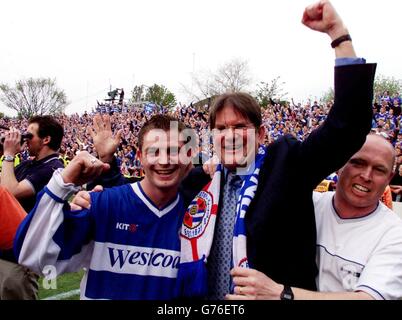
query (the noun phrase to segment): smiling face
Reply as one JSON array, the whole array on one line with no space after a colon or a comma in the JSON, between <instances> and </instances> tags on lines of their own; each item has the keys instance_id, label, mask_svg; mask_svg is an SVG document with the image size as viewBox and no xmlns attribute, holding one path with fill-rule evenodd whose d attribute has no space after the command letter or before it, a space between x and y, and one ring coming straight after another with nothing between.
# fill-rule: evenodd
<instances>
[{"instance_id":1,"label":"smiling face","mask_svg":"<svg viewBox=\"0 0 402 320\"><path fill-rule=\"evenodd\" d=\"M166 131L159 129L153 129L146 133L143 138L142 147L139 153L139 157L145 173L145 177L141 184L146 192L152 193L156 190L167 191L172 194L177 192L178 187L186 172L191 158L186 156L186 153L181 150L184 144L183 141L179 141L179 134L177 130Z\"/></svg>"},{"instance_id":2,"label":"smiling face","mask_svg":"<svg viewBox=\"0 0 402 320\"><path fill-rule=\"evenodd\" d=\"M252 162L258 149L258 144L263 142L265 132L262 127L256 129L252 122L246 118L230 104L225 104L223 108L216 113L215 126L213 130L214 146L223 165L230 170L234 170L236 168L246 166Z\"/></svg>"},{"instance_id":3,"label":"smiling face","mask_svg":"<svg viewBox=\"0 0 402 320\"><path fill-rule=\"evenodd\" d=\"M394 151L391 144L382 137L375 135L368 135L364 145L358 152L354 154L346 164L339 172L339 177L335 199L335 206L341 215L343 213L354 216L364 215L369 213L375 209L379 200L383 193L385 188L389 183L393 175Z\"/></svg>"}]
</instances>

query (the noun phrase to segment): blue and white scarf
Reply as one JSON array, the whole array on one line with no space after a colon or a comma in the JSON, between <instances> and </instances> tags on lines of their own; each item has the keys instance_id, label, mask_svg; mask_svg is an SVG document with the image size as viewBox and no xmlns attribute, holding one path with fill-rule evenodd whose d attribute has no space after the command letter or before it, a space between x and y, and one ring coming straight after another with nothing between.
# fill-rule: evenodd
<instances>
[{"instance_id":1,"label":"blue and white scarf","mask_svg":"<svg viewBox=\"0 0 402 320\"><path fill-rule=\"evenodd\" d=\"M212 179L194 199L186 211L180 233L181 245L181 255L178 274L177 285L178 295L182 297L205 297L207 294L207 271L206 264L211 248L213 240L216 218L219 211L219 206L221 179L223 170L222 165L218 165L217 169ZM242 184L236 207L236 217L233 237L232 260L232 265L248 268L245 220L245 215L257 189L259 172L266 155L266 147L260 146L255 162L255 167L252 173L246 176Z\"/></svg>"}]
</instances>

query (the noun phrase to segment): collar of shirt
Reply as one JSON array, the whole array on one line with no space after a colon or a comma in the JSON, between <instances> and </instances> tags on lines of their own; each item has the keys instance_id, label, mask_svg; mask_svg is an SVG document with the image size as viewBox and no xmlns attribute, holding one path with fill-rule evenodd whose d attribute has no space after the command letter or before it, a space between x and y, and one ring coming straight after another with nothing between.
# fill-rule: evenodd
<instances>
[{"instance_id":1,"label":"collar of shirt","mask_svg":"<svg viewBox=\"0 0 402 320\"><path fill-rule=\"evenodd\" d=\"M58 153L54 153L52 154L51 154L39 160L33 159L32 162L33 163L37 164L42 163L44 163L48 161L53 159L54 158L58 159L59 155Z\"/></svg>"},{"instance_id":2,"label":"collar of shirt","mask_svg":"<svg viewBox=\"0 0 402 320\"><path fill-rule=\"evenodd\" d=\"M240 171L242 173L237 175L241 178L242 183L246 178L246 177L252 174L254 170L255 166L255 162L254 161L245 169ZM225 182L227 179L228 175L230 171L225 167L224 168L224 172Z\"/></svg>"}]
</instances>

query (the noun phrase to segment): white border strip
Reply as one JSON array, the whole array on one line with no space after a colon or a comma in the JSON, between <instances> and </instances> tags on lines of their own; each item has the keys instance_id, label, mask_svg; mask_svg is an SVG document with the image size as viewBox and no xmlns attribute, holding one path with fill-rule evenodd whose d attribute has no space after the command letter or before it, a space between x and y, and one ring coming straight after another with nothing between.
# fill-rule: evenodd
<instances>
[{"instance_id":1,"label":"white border strip","mask_svg":"<svg viewBox=\"0 0 402 320\"><path fill-rule=\"evenodd\" d=\"M80 289L77 289L62 293L52 296L42 299L43 300L62 300L66 298L68 298L75 295L79 295L80 293Z\"/></svg>"}]
</instances>

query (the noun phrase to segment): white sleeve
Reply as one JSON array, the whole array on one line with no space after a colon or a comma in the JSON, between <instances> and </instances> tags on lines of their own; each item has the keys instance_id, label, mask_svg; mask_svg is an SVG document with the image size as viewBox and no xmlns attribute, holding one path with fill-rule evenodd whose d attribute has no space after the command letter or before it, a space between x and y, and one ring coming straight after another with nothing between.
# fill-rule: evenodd
<instances>
[{"instance_id":1,"label":"white sleeve","mask_svg":"<svg viewBox=\"0 0 402 320\"><path fill-rule=\"evenodd\" d=\"M89 261L93 245L93 241L85 241L82 239L88 239L90 211L85 209L80 211L71 212L66 200L79 189L72 184L65 184L62 178L61 173L62 169L59 169L54 172L53 176L46 187L38 194L36 205L21 225L16 235L15 248L16 255L19 263L28 267L34 271L41 274L51 266L56 268L57 274L76 271L89 264Z\"/></svg>"},{"instance_id":2,"label":"white sleeve","mask_svg":"<svg viewBox=\"0 0 402 320\"><path fill-rule=\"evenodd\" d=\"M379 244L372 253L370 258L364 268L356 286L356 290L360 290L365 292L377 299L385 299L393 300L402 298L402 229L401 224L387 231Z\"/></svg>"}]
</instances>

